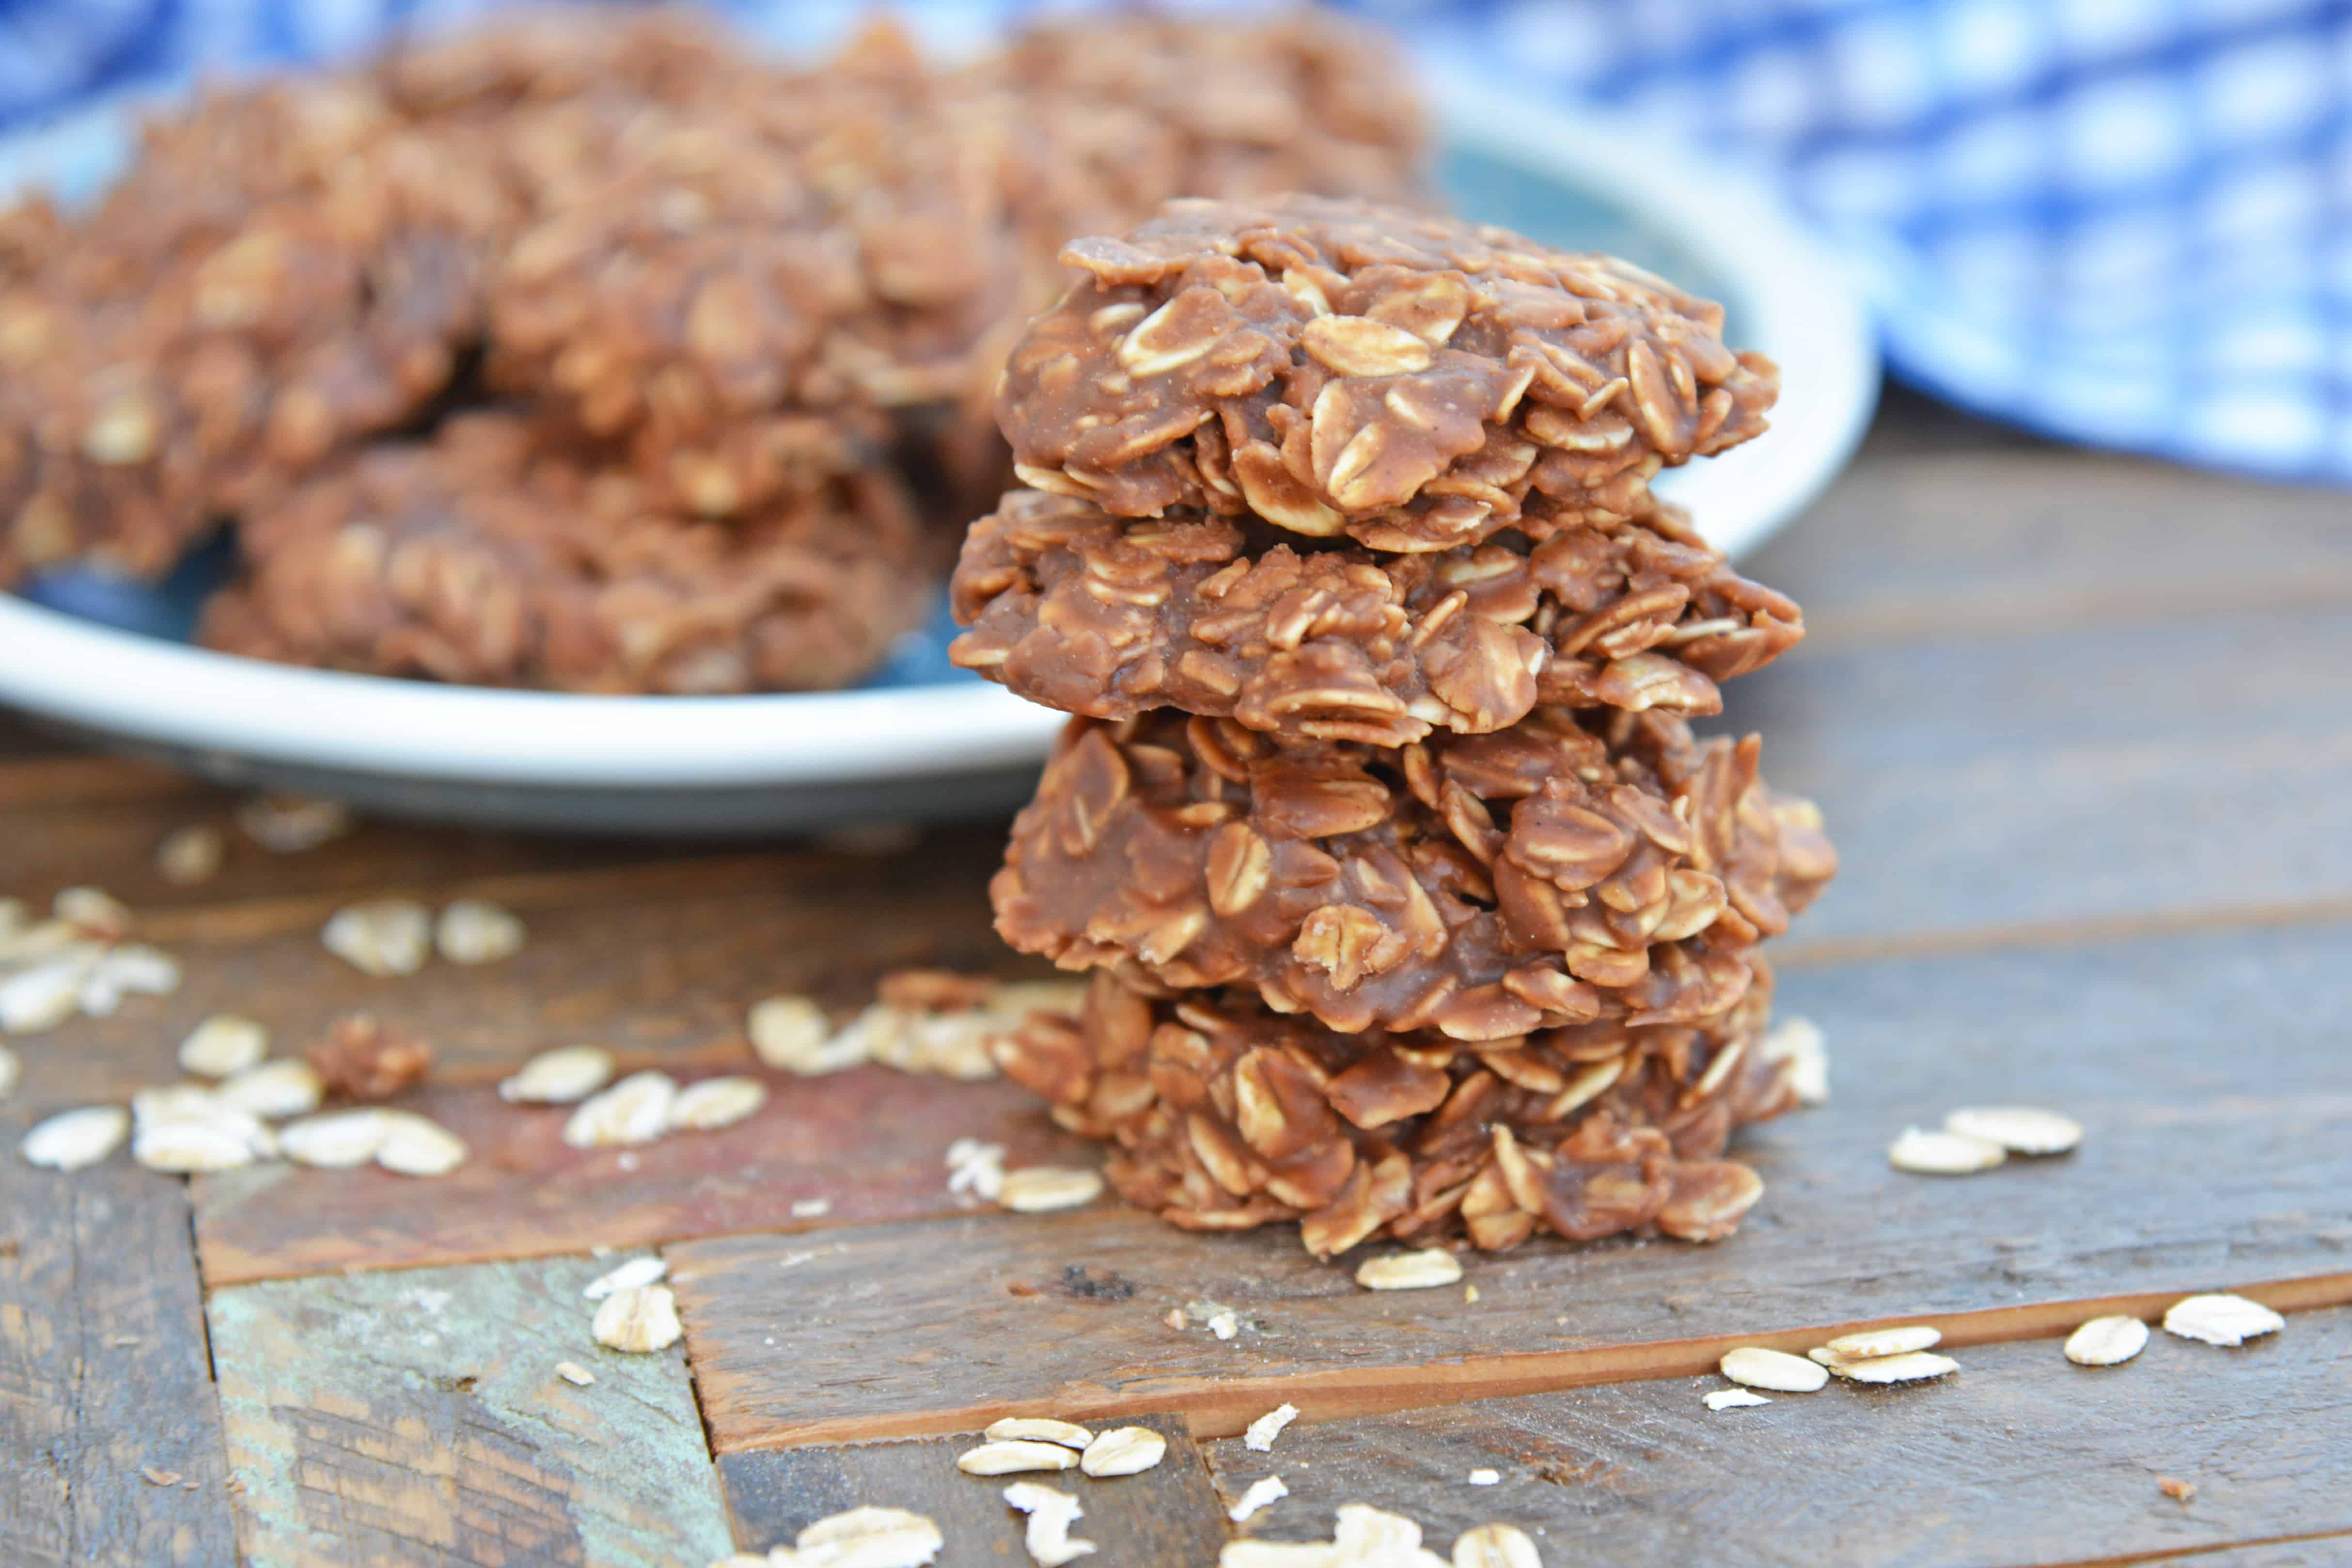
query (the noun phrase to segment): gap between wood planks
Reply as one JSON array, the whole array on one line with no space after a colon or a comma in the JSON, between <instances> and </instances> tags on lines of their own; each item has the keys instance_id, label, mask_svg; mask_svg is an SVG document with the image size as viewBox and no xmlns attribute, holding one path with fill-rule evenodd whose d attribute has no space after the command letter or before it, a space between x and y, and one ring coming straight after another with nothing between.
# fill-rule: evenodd
<instances>
[{"instance_id":1,"label":"gap between wood planks","mask_svg":"<svg viewBox=\"0 0 2352 1568\"><path fill-rule=\"evenodd\" d=\"M1994 926L1938 929L1887 935L1808 939L1799 934L1774 941L1768 953L1776 971L1816 970L1845 965L2019 949L2039 949L2108 943L2200 932L2322 924L2352 919L2352 895L2277 902L2174 908L2107 916Z\"/></svg>"},{"instance_id":2,"label":"gap between wood planks","mask_svg":"<svg viewBox=\"0 0 2352 1568\"><path fill-rule=\"evenodd\" d=\"M2041 1568L2131 1568L2137 1564L2171 1563L2272 1546L2284 1546L2334 1541L2352 1542L2352 1531L2334 1531L2311 1533L2262 1537L2169 1550L2074 1560L2044 1565Z\"/></svg>"},{"instance_id":3,"label":"gap between wood planks","mask_svg":"<svg viewBox=\"0 0 2352 1568\"><path fill-rule=\"evenodd\" d=\"M1084 1423L1145 1414L1179 1414L1195 1438L1209 1439L1240 1436L1253 1420L1284 1402L1300 1405L1302 1425L1595 1385L1689 1377L1713 1373L1727 1350L1756 1344L1799 1354L1842 1334L1894 1323L1927 1323L1943 1331L1943 1349L2062 1337L2092 1317L2124 1314L2152 1321L2189 1291L2169 1290L2031 1303L2017 1307L1834 1321L1819 1325L1574 1350L1465 1357L1416 1365L1353 1366L1333 1371L1269 1376L1171 1378L1133 1393L1071 1391L1051 1402L1056 1416ZM975 1431L1002 1417L1038 1413L1035 1398L916 1413L810 1421L775 1437L741 1439L720 1451L740 1452ZM2352 1305L2352 1272L2226 1287L2284 1313Z\"/></svg>"}]
</instances>

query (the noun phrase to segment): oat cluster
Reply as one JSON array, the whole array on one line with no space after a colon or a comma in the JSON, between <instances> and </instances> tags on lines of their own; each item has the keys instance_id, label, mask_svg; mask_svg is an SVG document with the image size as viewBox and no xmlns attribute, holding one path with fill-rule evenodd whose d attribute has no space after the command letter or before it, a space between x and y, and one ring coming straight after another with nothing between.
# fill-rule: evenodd
<instances>
[{"instance_id":1,"label":"oat cluster","mask_svg":"<svg viewBox=\"0 0 2352 1568\"><path fill-rule=\"evenodd\" d=\"M202 627L209 646L273 659L446 681L583 690L702 693L834 687L860 678L925 610L950 535L1004 484L1009 462L986 406L1013 326L1052 299L1068 237L1132 224L1169 195L1309 189L1417 200L1422 133L1404 77L1370 36L1309 12L1240 25L1124 16L1035 24L994 52L951 66L928 60L887 22L866 26L827 59L775 60L680 10L549 14L419 42L338 72L219 89L147 128L130 170L90 210L66 215L37 197L0 215L0 584L74 559L157 576L227 518L237 522L242 573Z\"/></svg>"},{"instance_id":2,"label":"oat cluster","mask_svg":"<svg viewBox=\"0 0 2352 1568\"><path fill-rule=\"evenodd\" d=\"M1106 1173L1125 1196L1192 1229L1297 1220L1307 1248L1328 1257L1376 1237L1506 1248L1533 1235L1725 1237L1762 1190L1752 1171L1721 1157L1732 1128L1826 1093L1818 1042L1766 1038L1772 976L1761 952L1836 869L1815 808L1763 783L1759 739L1701 738L1688 721L1720 710L1720 684L1776 658L1803 637L1799 606L1738 574L1647 486L1658 470L1757 435L1776 387L1769 362L1724 347L1719 310L1610 257L1558 253L1511 233L1361 201L1290 195L1244 201L1177 200L1123 238L1081 238L1062 252L1082 277L1013 342L996 403L1023 487L971 530L953 584L958 661L1075 718L1014 833L991 894L1006 940L1095 979L1078 1016L1040 1016L990 1047L1007 1074L1049 1097L1063 1125L1117 1144ZM1456 1279L1424 1251L1367 1263L1373 1288L1412 1288Z\"/></svg>"}]
</instances>

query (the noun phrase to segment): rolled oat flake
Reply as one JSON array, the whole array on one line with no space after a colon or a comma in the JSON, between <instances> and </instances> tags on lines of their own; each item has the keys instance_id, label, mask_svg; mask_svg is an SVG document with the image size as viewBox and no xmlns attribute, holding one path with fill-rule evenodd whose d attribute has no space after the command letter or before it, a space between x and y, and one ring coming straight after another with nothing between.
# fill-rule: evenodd
<instances>
[{"instance_id":1,"label":"rolled oat flake","mask_svg":"<svg viewBox=\"0 0 2352 1568\"><path fill-rule=\"evenodd\" d=\"M1948 1114L1945 1123L1947 1131L1990 1141L2014 1153L2037 1156L2054 1155L2070 1152L2080 1143L2084 1130L2078 1122L2059 1113L2023 1105L1962 1108Z\"/></svg>"},{"instance_id":2,"label":"rolled oat flake","mask_svg":"<svg viewBox=\"0 0 2352 1568\"><path fill-rule=\"evenodd\" d=\"M2235 1347L2249 1340L2283 1330L2284 1322L2281 1315L2266 1306L2231 1293L2191 1295L2173 1304L2163 1319L2163 1328L2177 1336L2220 1346Z\"/></svg>"},{"instance_id":3,"label":"rolled oat flake","mask_svg":"<svg viewBox=\"0 0 2352 1568\"><path fill-rule=\"evenodd\" d=\"M1718 1365L1723 1375L1742 1385L1790 1393L1809 1393L1820 1389L1828 1382L1829 1373L1823 1366L1807 1359L1763 1347L1738 1347L1725 1353Z\"/></svg>"},{"instance_id":4,"label":"rolled oat flake","mask_svg":"<svg viewBox=\"0 0 2352 1568\"><path fill-rule=\"evenodd\" d=\"M933 1560L945 1543L937 1524L926 1516L898 1508L863 1506L821 1519L800 1531L795 1540L798 1554L775 1553L778 1563L793 1562L870 1568L920 1568Z\"/></svg>"},{"instance_id":5,"label":"rolled oat flake","mask_svg":"<svg viewBox=\"0 0 2352 1568\"><path fill-rule=\"evenodd\" d=\"M1068 1469L1079 1465L1080 1454L1061 1443L1032 1441L990 1441L965 1451L957 1458L957 1468L967 1474L987 1476Z\"/></svg>"},{"instance_id":6,"label":"rolled oat flake","mask_svg":"<svg viewBox=\"0 0 2352 1568\"><path fill-rule=\"evenodd\" d=\"M1377 1290L1427 1289L1453 1284L1463 1279L1462 1264L1454 1254L1439 1247L1368 1259L1357 1269L1355 1277L1360 1286Z\"/></svg>"},{"instance_id":7,"label":"rolled oat flake","mask_svg":"<svg viewBox=\"0 0 2352 1568\"><path fill-rule=\"evenodd\" d=\"M2146 1323L2135 1317L2117 1315L2095 1318L2080 1325L2067 1339L2063 1349L2068 1360L2081 1366L2114 1366L2136 1357L2145 1347L2150 1336Z\"/></svg>"},{"instance_id":8,"label":"rolled oat flake","mask_svg":"<svg viewBox=\"0 0 2352 1568\"><path fill-rule=\"evenodd\" d=\"M1941 1331L1928 1325L1899 1325L1857 1331L1831 1340L1825 1348L1834 1356L1848 1361L1865 1360L1927 1350L1941 1342Z\"/></svg>"},{"instance_id":9,"label":"rolled oat flake","mask_svg":"<svg viewBox=\"0 0 2352 1568\"><path fill-rule=\"evenodd\" d=\"M1110 1478L1135 1474L1156 1467L1165 1456L1167 1445L1164 1436L1146 1426L1127 1426L1104 1431L1090 1442L1081 1458L1080 1469L1089 1477Z\"/></svg>"},{"instance_id":10,"label":"rolled oat flake","mask_svg":"<svg viewBox=\"0 0 2352 1568\"><path fill-rule=\"evenodd\" d=\"M2008 1154L2004 1146L1989 1139L1951 1131L1933 1131L1912 1127L1906 1128L1888 1148L1888 1160L1897 1169L1916 1173L1961 1175L1987 1171L2003 1163Z\"/></svg>"},{"instance_id":11,"label":"rolled oat flake","mask_svg":"<svg viewBox=\"0 0 2352 1568\"><path fill-rule=\"evenodd\" d=\"M1948 1356L1927 1352L1915 1352L1906 1353L1853 1361L1839 1361L1829 1363L1830 1370L1843 1379L1871 1384L1888 1384L1940 1378L1958 1370L1958 1363Z\"/></svg>"},{"instance_id":12,"label":"rolled oat flake","mask_svg":"<svg viewBox=\"0 0 2352 1568\"><path fill-rule=\"evenodd\" d=\"M1104 1188L1103 1178L1095 1171L1042 1165L1006 1173L1002 1181L997 1200L1004 1208L1022 1213L1045 1213L1084 1206L1100 1195Z\"/></svg>"}]
</instances>

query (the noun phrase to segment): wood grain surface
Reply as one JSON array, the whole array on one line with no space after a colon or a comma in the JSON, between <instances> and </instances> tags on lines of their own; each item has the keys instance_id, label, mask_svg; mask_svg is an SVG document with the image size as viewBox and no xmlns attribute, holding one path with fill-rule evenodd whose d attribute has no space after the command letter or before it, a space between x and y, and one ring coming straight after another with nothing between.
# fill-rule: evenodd
<instances>
[{"instance_id":1,"label":"wood grain surface","mask_svg":"<svg viewBox=\"0 0 2352 1568\"><path fill-rule=\"evenodd\" d=\"M11 1568L199 1568L229 1562L235 1552L220 1418L209 1366L196 1269L188 1249L188 1205L184 1184L117 1161L69 1175L32 1168L14 1153L28 1119L0 1114L0 1562Z\"/></svg>"},{"instance_id":2,"label":"wood grain surface","mask_svg":"<svg viewBox=\"0 0 2352 1568\"><path fill-rule=\"evenodd\" d=\"M706 1563L730 1550L725 1517L680 1352L629 1356L596 1344L582 1288L621 1258L540 1260L252 1285L212 1291L208 1306L230 1459L242 1488L237 1497L240 1545L252 1567L401 1564L404 1568L676 1568ZM593 1371L594 1384L575 1387L554 1370L567 1359Z\"/></svg>"},{"instance_id":3,"label":"wood grain surface","mask_svg":"<svg viewBox=\"0 0 2352 1568\"><path fill-rule=\"evenodd\" d=\"M110 1018L83 1018L14 1043L26 1062L26 1093L59 1104L124 1097L135 1088L175 1078L175 1045L198 1020L217 1011L246 1014L270 1027L278 1051L297 1051L342 1013L365 1010L425 1038L436 1049L436 1082L492 1084L533 1052L561 1044L599 1043L629 1058L672 1057L689 1064L750 1061L744 1018L751 1003L780 991L809 992L845 1012L869 1001L881 973L913 963L1003 973L1047 973L1007 952L991 931L983 885L1002 849L998 837L964 832L887 858L814 851L763 853L601 869L479 878L442 886L385 885L380 896L490 897L524 918L530 934L520 953L495 963L466 968L436 959L413 976L370 977L323 950L318 931L348 895L304 893L169 911L143 920L141 933L180 958L185 980L171 997L132 997Z\"/></svg>"},{"instance_id":4,"label":"wood grain surface","mask_svg":"<svg viewBox=\"0 0 2352 1568\"><path fill-rule=\"evenodd\" d=\"M2155 1334L2139 1358L2115 1368L2075 1368L2051 1340L1981 1346L1956 1352L1962 1371L1938 1383L1876 1387L1834 1382L1814 1394L1775 1394L1769 1406L1707 1411L1701 1394L1730 1384L1718 1375L1593 1388L1291 1428L1264 1455L1228 1439L1205 1446L1221 1493L1230 1500L1260 1476L1280 1473L1291 1495L1249 1521L1246 1534L1275 1540L1324 1539L1339 1503L1367 1500L1413 1518L1441 1547L1465 1528L1496 1519L1528 1529L1550 1563L1692 1562L1721 1568L1906 1568L1926 1563L2034 1568L2195 1551L2248 1538L2343 1532L2321 1563L2352 1554L2352 1310L2296 1314L2283 1333L2229 1350ZM2196 1488L2185 1504L2160 1489L2166 1477ZM1498 1469L1498 1485L1468 1486L1475 1468Z\"/></svg>"},{"instance_id":5,"label":"wood grain surface","mask_svg":"<svg viewBox=\"0 0 2352 1568\"><path fill-rule=\"evenodd\" d=\"M1031 1401L1106 1411L1183 1410L1201 1432L1220 1432L1287 1396L1309 1415L1685 1371L1712 1363L1720 1340L1925 1313L1974 1340L2054 1332L2080 1300L2302 1279L2286 1299L2306 1307L2352 1300L2352 1104L2340 1019L2352 1010L2352 926L2024 952L2008 951L1804 973L1785 983L1786 1005L1822 1023L1835 1063L1832 1104L1748 1131L1742 1146L1768 1187L1739 1235L1721 1245L1541 1243L1467 1262L1482 1300L1468 1307L1457 1290L1374 1294L1306 1256L1290 1230L1185 1237L1118 1208L1044 1218L985 1217L838 1230L780 1278L781 1258L812 1250L805 1238L734 1237L673 1248L707 1420L720 1448L964 1429ZM1985 1101L2049 1104L2079 1117L2090 1131L2079 1152L1958 1180L1894 1172L1883 1150L1903 1126ZM1199 1297L1239 1307L1253 1325L1229 1344L1160 1319ZM1077 1292L1060 1284L1071 1269L1117 1289Z\"/></svg>"},{"instance_id":6,"label":"wood grain surface","mask_svg":"<svg viewBox=\"0 0 2352 1568\"><path fill-rule=\"evenodd\" d=\"M975 1201L948 1193L944 1150L966 1135L1005 1144L1011 1163L1093 1163L1093 1146L1052 1126L1029 1093L1008 1083L918 1079L877 1067L810 1079L729 1062L771 1086L771 1098L751 1119L720 1131L677 1133L633 1149L574 1150L561 1141L569 1108L511 1106L488 1088L434 1089L401 1101L439 1121L467 1142L474 1157L456 1173L425 1184L373 1168L329 1172L270 1163L195 1181L196 1230L205 1277L215 1285L287 1275L523 1257L751 1231L787 1234L837 1226L957 1215ZM794 1206L821 1200L823 1215L794 1215Z\"/></svg>"},{"instance_id":7,"label":"wood grain surface","mask_svg":"<svg viewBox=\"0 0 2352 1568\"><path fill-rule=\"evenodd\" d=\"M1024 1479L1042 1482L1077 1499L1086 1512L1069 1533L1096 1543L1095 1562L1127 1564L1209 1565L1226 1538L1221 1506L1198 1447L1178 1420L1146 1418L1130 1424L1149 1426L1166 1436L1169 1449L1160 1465L1135 1476L1097 1479L1072 1471L991 1478L967 1476L954 1468L957 1456L983 1439L978 1432L919 1440L726 1455L719 1464L740 1543L751 1551L791 1542L800 1529L825 1516L862 1504L906 1508L933 1519L945 1539L935 1568L1013 1568L1031 1563L1023 1546L1024 1518L1003 1500L1007 1485Z\"/></svg>"}]
</instances>

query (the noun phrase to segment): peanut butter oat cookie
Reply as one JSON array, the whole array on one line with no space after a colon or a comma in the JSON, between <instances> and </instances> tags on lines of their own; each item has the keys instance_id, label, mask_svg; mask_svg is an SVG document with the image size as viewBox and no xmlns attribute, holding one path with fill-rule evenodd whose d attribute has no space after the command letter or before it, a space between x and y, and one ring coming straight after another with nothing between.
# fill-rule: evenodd
<instances>
[{"instance_id":1,"label":"peanut butter oat cookie","mask_svg":"<svg viewBox=\"0 0 2352 1568\"><path fill-rule=\"evenodd\" d=\"M249 567L241 582L209 605L201 637L210 647L295 663L470 683L583 690L705 693L836 687L862 676L920 615L929 589L919 562L920 532L898 487L886 473L852 476L817 496L776 504L726 525L680 517L648 505L633 477L514 416L479 414L450 422L429 446L377 447L246 525Z\"/></svg>"},{"instance_id":2,"label":"peanut butter oat cookie","mask_svg":"<svg viewBox=\"0 0 2352 1568\"><path fill-rule=\"evenodd\" d=\"M1277 1013L1308 1012L1334 1030L1429 1030L1444 1038L1479 1042L1592 1022L1682 1024L1733 1006L1752 983L1757 942L1780 933L1835 869L1811 803L1775 795L1758 779L1756 740L1697 742L1681 721L1655 713L1591 716L1541 708L1507 730L1473 737L1443 731L1402 751L1345 742L1276 742L1230 721L1163 710L1120 723L1075 720L1014 829L1006 864L991 885L999 931L1013 946L1072 969L1108 967L1161 986L1254 989Z\"/></svg>"},{"instance_id":3,"label":"peanut butter oat cookie","mask_svg":"<svg viewBox=\"0 0 2352 1568\"><path fill-rule=\"evenodd\" d=\"M1675 1025L1584 1024L1466 1046L1428 1032L1339 1035L1228 991L1150 995L1100 973L1078 1018L1039 1016L997 1048L1006 1074L1048 1098L1063 1125L1120 1145L1106 1171L1123 1196L1188 1229L1232 1229L1297 1218L1308 1250L1328 1257L1379 1235L1422 1242L1461 1230L1479 1247L1510 1247L1541 1228L1578 1241L1640 1230L1705 1241L1728 1234L1762 1190L1752 1171L1719 1158L1732 1127L1786 1110L1796 1102L1781 1069L1752 1048L1769 1004L1770 974L1759 965L1756 984L1727 1009Z\"/></svg>"},{"instance_id":4,"label":"peanut butter oat cookie","mask_svg":"<svg viewBox=\"0 0 2352 1568\"><path fill-rule=\"evenodd\" d=\"M1477 542L1517 521L1531 490L1593 521L1621 521L1646 511L1649 479L1663 467L1719 451L1760 433L1778 384L1769 361L1723 346L1720 310L1612 256L1557 252L1508 231L1360 201L1280 195L1257 201L1174 200L1128 237L1073 240L1063 258L1089 275L1029 327L1013 352L998 395L998 414L1026 483L1093 500L1118 516L1159 516L1179 506L1257 517L1303 535L1349 537L1380 551L1433 551Z\"/></svg>"},{"instance_id":5,"label":"peanut butter oat cookie","mask_svg":"<svg viewBox=\"0 0 2352 1568\"><path fill-rule=\"evenodd\" d=\"M1562 520L1560 504L1535 495L1514 529L1482 544L1396 556L1351 548L1303 551L1256 520L1187 510L1151 520L1118 520L1087 500L1019 489L971 529L954 580L954 612L971 627L952 647L955 660L1045 706L1115 720L1167 705L1282 736L1402 746L1439 729L1482 733L1516 722L1539 703L1702 716L1720 710L1717 682L1762 666L1802 638L1801 616L1793 602L1736 574L1668 508L1621 521Z\"/></svg>"}]
</instances>

